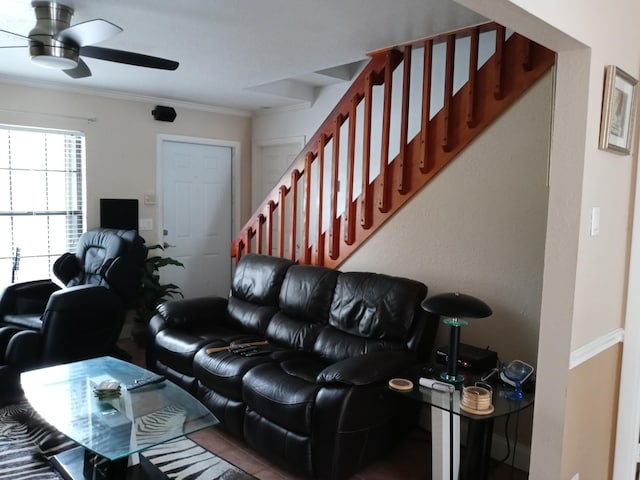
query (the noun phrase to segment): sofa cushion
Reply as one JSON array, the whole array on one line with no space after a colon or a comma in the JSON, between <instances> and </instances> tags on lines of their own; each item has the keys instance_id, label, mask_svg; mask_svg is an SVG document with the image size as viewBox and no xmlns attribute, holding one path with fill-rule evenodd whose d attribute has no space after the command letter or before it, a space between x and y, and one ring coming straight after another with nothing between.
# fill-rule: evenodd
<instances>
[{"instance_id":1,"label":"sofa cushion","mask_svg":"<svg viewBox=\"0 0 640 480\"><path fill-rule=\"evenodd\" d=\"M280 344L300 350L310 351L318 334L327 321L331 304L336 281L339 273L335 270L305 265L294 265L289 268L286 274L279 297L280 310L273 318L267 327L266 336Z\"/></svg>"},{"instance_id":2,"label":"sofa cushion","mask_svg":"<svg viewBox=\"0 0 640 480\"><path fill-rule=\"evenodd\" d=\"M300 319L306 323L326 323L333 298L333 293L339 273L338 271L324 267L304 265L294 265L289 268L285 276L279 296L279 302L280 310L288 316Z\"/></svg>"},{"instance_id":3,"label":"sofa cushion","mask_svg":"<svg viewBox=\"0 0 640 480\"><path fill-rule=\"evenodd\" d=\"M255 411L264 417L286 429L299 434L311 434L313 415L316 396L321 387L315 381L316 376L328 365L316 356L310 354L290 359L280 363L273 362L257 366L249 371L243 380L242 397L249 409Z\"/></svg>"},{"instance_id":4,"label":"sofa cushion","mask_svg":"<svg viewBox=\"0 0 640 480\"><path fill-rule=\"evenodd\" d=\"M276 306L268 306L256 305L251 303L231 296L228 301L227 312L225 323L231 327L245 332L263 336L274 314L278 311Z\"/></svg>"},{"instance_id":5,"label":"sofa cushion","mask_svg":"<svg viewBox=\"0 0 640 480\"><path fill-rule=\"evenodd\" d=\"M253 368L264 363L274 362L269 355L253 356L249 357L227 351L223 351L207 355L206 351L209 346L205 346L195 355L193 367L194 372L201 384L234 401L240 401L242 398L242 384L244 375ZM247 342L256 339L246 339Z\"/></svg>"},{"instance_id":6,"label":"sofa cushion","mask_svg":"<svg viewBox=\"0 0 640 480\"><path fill-rule=\"evenodd\" d=\"M253 254L246 254L236 266L231 288L231 296L255 305L266 305L277 306L280 289L287 270L293 263L292 261L276 257L272 257Z\"/></svg>"},{"instance_id":7,"label":"sofa cushion","mask_svg":"<svg viewBox=\"0 0 640 480\"><path fill-rule=\"evenodd\" d=\"M405 342L373 338L371 339L343 332L333 327L329 326L323 329L319 334L313 348L313 351L327 360L334 362L375 352L386 351L398 351L407 349Z\"/></svg>"},{"instance_id":8,"label":"sofa cushion","mask_svg":"<svg viewBox=\"0 0 640 480\"><path fill-rule=\"evenodd\" d=\"M364 338L397 341L407 341L418 304L426 297L427 287L422 283L409 279L371 273L348 272L341 274L338 278L331 308L329 322L331 326L343 332Z\"/></svg>"},{"instance_id":9,"label":"sofa cushion","mask_svg":"<svg viewBox=\"0 0 640 480\"><path fill-rule=\"evenodd\" d=\"M213 340L218 340L221 345L228 345L234 338L238 337L238 333L219 326L209 326L207 329L201 329L193 328L187 331L179 328L167 328L157 333L154 342L155 357L158 361L171 367L182 374L193 375L193 362L195 354L205 345L210 344Z\"/></svg>"}]
</instances>

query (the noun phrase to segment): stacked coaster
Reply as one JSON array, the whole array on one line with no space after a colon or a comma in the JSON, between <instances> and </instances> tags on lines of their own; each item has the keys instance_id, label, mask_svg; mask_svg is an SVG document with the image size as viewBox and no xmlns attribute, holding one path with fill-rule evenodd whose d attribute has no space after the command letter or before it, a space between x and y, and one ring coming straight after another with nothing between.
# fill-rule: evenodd
<instances>
[{"instance_id":1,"label":"stacked coaster","mask_svg":"<svg viewBox=\"0 0 640 480\"><path fill-rule=\"evenodd\" d=\"M494 407L492 404L492 393L489 389L479 386L470 386L464 388L460 402L460 410L477 415L488 415L494 412Z\"/></svg>"},{"instance_id":2,"label":"stacked coaster","mask_svg":"<svg viewBox=\"0 0 640 480\"><path fill-rule=\"evenodd\" d=\"M120 396L121 388L120 383L114 380L107 380L99 383L98 385L94 387L94 394L98 399L103 400L107 399L116 398Z\"/></svg>"}]
</instances>

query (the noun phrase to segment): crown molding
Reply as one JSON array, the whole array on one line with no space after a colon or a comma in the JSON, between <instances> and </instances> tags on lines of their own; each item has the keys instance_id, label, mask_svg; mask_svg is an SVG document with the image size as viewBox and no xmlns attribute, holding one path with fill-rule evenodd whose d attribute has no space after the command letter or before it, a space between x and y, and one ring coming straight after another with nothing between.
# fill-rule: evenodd
<instances>
[{"instance_id":1,"label":"crown molding","mask_svg":"<svg viewBox=\"0 0 640 480\"><path fill-rule=\"evenodd\" d=\"M141 95L95 88L69 86L56 83L23 78L13 77L0 75L0 83L22 87L38 88L51 90L68 93L81 94L116 100L135 101L135 102L157 104L170 103L174 108L176 107L199 111L244 117L252 117L252 112L246 110L188 102L167 98Z\"/></svg>"}]
</instances>

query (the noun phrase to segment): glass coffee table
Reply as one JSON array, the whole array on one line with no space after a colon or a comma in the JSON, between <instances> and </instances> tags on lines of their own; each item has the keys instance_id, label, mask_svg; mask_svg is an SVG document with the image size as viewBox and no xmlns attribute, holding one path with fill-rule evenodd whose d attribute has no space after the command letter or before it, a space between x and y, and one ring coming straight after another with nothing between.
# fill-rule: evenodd
<instances>
[{"instance_id":1,"label":"glass coffee table","mask_svg":"<svg viewBox=\"0 0 640 480\"><path fill-rule=\"evenodd\" d=\"M65 479L111 479L168 478L138 452L156 445L219 424L217 420L206 407L188 393L168 380L164 380L128 391L126 387L140 380L158 376L140 367L111 357L101 357L21 373L21 382L26 398L41 417L79 446L55 456L50 460ZM113 380L121 384L120 394L111 398L98 399L93 389L104 380Z\"/></svg>"}]
</instances>

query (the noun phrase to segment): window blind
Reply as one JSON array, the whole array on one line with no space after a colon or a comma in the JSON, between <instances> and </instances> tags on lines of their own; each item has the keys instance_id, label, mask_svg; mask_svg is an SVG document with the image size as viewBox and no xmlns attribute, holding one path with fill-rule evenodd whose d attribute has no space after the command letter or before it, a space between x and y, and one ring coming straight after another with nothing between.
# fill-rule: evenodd
<instances>
[{"instance_id":1,"label":"window blind","mask_svg":"<svg viewBox=\"0 0 640 480\"><path fill-rule=\"evenodd\" d=\"M51 265L63 253L74 250L85 223L85 211L83 199L85 143L83 134L79 132L60 131L18 127L0 126L0 284L6 284L12 281L24 281L51 277ZM16 255L19 251L19 262L16 262Z\"/></svg>"}]
</instances>

